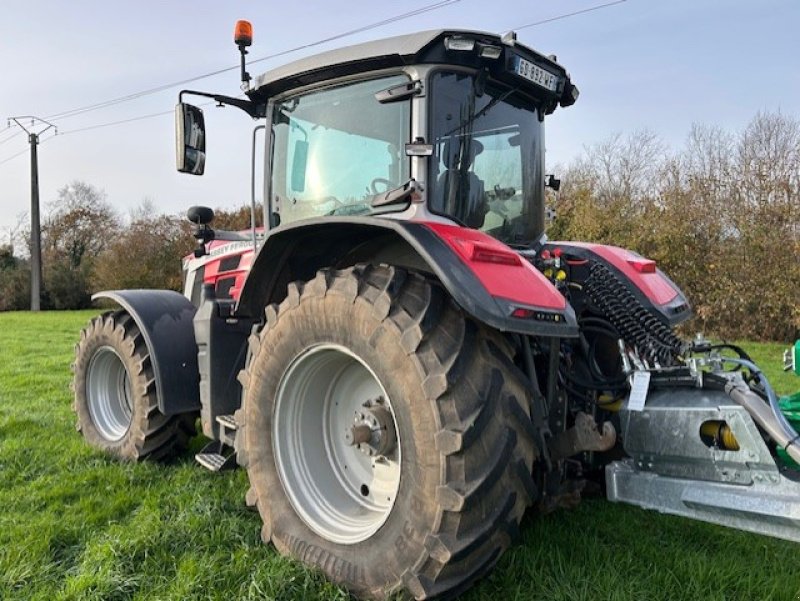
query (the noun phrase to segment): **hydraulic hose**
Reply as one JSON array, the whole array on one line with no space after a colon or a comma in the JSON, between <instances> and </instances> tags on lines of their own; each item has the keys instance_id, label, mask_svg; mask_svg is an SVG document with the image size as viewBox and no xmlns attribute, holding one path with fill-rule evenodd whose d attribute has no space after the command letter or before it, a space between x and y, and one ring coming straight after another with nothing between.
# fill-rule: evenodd
<instances>
[{"instance_id":1,"label":"hydraulic hose","mask_svg":"<svg viewBox=\"0 0 800 601\"><path fill-rule=\"evenodd\" d=\"M723 361L734 363L747 368L760 380L767 396L768 406L764 404L763 399L757 395L743 382L732 381L727 384L725 389L732 399L744 407L767 432L794 460L800 463L800 437L785 417L779 406L777 396L765 376L753 362L747 360L723 357Z\"/></svg>"},{"instance_id":2,"label":"hydraulic hose","mask_svg":"<svg viewBox=\"0 0 800 601\"><path fill-rule=\"evenodd\" d=\"M763 372L751 361L744 359L722 357L723 361L740 365L750 370L750 372L758 378L764 388L771 409L776 419L783 429L794 438L798 437L798 434L793 428L780 409L777 396Z\"/></svg>"},{"instance_id":3,"label":"hydraulic hose","mask_svg":"<svg viewBox=\"0 0 800 601\"><path fill-rule=\"evenodd\" d=\"M769 406L764 403L762 398L751 391L747 385L742 382L731 382L726 386L726 390L733 400L743 406L753 418L777 444L781 446L792 459L800 464L800 449L797 445L798 437L784 431L771 411Z\"/></svg>"}]
</instances>

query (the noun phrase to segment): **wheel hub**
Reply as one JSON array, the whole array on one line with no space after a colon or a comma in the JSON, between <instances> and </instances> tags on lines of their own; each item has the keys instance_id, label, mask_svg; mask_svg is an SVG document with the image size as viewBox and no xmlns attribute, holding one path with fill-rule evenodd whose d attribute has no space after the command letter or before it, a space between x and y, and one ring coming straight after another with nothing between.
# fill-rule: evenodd
<instances>
[{"instance_id":1,"label":"wheel hub","mask_svg":"<svg viewBox=\"0 0 800 601\"><path fill-rule=\"evenodd\" d=\"M361 409L354 412L354 424L345 430L345 442L370 457L382 457L392 452L396 444L396 434L394 426L394 420L391 413L386 407L384 399L381 397L377 399L368 401L363 404Z\"/></svg>"}]
</instances>

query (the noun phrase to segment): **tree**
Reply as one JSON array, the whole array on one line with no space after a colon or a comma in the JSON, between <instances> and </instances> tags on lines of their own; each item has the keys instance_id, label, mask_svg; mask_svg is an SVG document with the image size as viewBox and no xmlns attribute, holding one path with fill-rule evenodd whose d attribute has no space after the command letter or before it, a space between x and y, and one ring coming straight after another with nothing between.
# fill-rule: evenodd
<instances>
[{"instance_id":1,"label":"tree","mask_svg":"<svg viewBox=\"0 0 800 601\"><path fill-rule=\"evenodd\" d=\"M25 309L29 306L30 292L30 269L27 262L14 256L12 245L2 245L0 249L0 311L18 310Z\"/></svg>"},{"instance_id":2,"label":"tree","mask_svg":"<svg viewBox=\"0 0 800 601\"><path fill-rule=\"evenodd\" d=\"M42 228L43 252L51 257L66 259L72 268L80 268L88 260L98 255L107 247L119 230L119 218L107 202L105 193L84 182L75 181L58 191L58 198L52 203L49 214Z\"/></svg>"},{"instance_id":3,"label":"tree","mask_svg":"<svg viewBox=\"0 0 800 601\"><path fill-rule=\"evenodd\" d=\"M88 307L90 302L88 283L95 259L109 244L119 232L119 219L107 201L105 193L84 182L75 181L57 191L59 196L52 204L42 227L42 249L45 285L45 306L59 309Z\"/></svg>"},{"instance_id":4,"label":"tree","mask_svg":"<svg viewBox=\"0 0 800 601\"><path fill-rule=\"evenodd\" d=\"M94 290L109 289L142 288L182 290L181 259L191 251L194 245L189 222L178 217L157 214L150 202L146 201L131 214L131 223L120 232L97 259L91 283Z\"/></svg>"}]
</instances>

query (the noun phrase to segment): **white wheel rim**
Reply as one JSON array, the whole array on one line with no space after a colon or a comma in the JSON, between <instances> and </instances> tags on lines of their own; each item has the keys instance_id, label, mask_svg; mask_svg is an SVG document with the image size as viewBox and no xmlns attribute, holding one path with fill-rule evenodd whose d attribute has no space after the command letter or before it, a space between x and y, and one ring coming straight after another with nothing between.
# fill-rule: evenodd
<instances>
[{"instance_id":1,"label":"white wheel rim","mask_svg":"<svg viewBox=\"0 0 800 601\"><path fill-rule=\"evenodd\" d=\"M102 437L110 441L119 441L129 429L132 417L131 382L126 369L116 350L109 346L101 346L93 355L88 366L86 386L87 403L92 422Z\"/></svg>"},{"instance_id":2,"label":"white wheel rim","mask_svg":"<svg viewBox=\"0 0 800 601\"><path fill-rule=\"evenodd\" d=\"M388 410L390 427L397 434L396 420L389 397L375 374L363 360L341 345L322 344L307 349L294 359L282 377L278 388L272 432L276 466L285 491L295 511L315 533L335 543L352 544L366 540L383 525L391 512L399 489L401 460L399 436L384 454L373 457L346 441L346 432L357 422L359 411L368 422L373 415L363 405L372 400L373 405Z\"/></svg>"}]
</instances>

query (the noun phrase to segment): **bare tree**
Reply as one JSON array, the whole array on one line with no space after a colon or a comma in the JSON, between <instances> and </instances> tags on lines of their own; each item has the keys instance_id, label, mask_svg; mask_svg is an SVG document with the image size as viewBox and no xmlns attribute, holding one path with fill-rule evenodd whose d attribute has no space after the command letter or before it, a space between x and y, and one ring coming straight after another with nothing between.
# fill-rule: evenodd
<instances>
[{"instance_id":1,"label":"bare tree","mask_svg":"<svg viewBox=\"0 0 800 601\"><path fill-rule=\"evenodd\" d=\"M25 226L28 221L28 215L25 211L17 214L16 219L13 225L7 226L4 227L8 247L12 255L15 253L16 249L15 244L25 232Z\"/></svg>"},{"instance_id":2,"label":"bare tree","mask_svg":"<svg viewBox=\"0 0 800 601\"><path fill-rule=\"evenodd\" d=\"M46 260L66 260L71 268L77 268L84 264L85 259L91 260L104 250L117 234L119 226L118 217L107 201L105 193L84 182L75 181L57 191L59 196L50 206L49 214L42 227L43 251Z\"/></svg>"}]
</instances>

